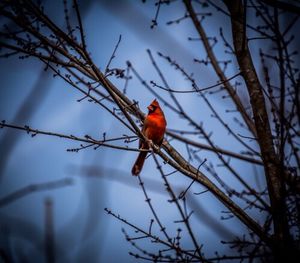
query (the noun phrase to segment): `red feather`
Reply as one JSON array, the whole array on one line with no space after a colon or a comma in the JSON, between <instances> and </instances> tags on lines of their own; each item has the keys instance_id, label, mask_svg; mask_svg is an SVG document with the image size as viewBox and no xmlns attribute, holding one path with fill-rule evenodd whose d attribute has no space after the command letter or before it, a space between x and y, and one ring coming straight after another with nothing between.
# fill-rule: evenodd
<instances>
[{"instance_id":1,"label":"red feather","mask_svg":"<svg viewBox=\"0 0 300 263\"><path fill-rule=\"evenodd\" d=\"M166 122L164 114L159 104L156 99L148 106L148 108L149 112L144 121L144 125L142 129L142 133L150 140L154 143L160 146L163 141L167 123ZM132 175L137 175L141 172L145 159L147 155L147 152L140 152L138 157L132 169ZM149 147L147 143L141 140L140 139L140 144L139 148L147 150Z\"/></svg>"}]
</instances>

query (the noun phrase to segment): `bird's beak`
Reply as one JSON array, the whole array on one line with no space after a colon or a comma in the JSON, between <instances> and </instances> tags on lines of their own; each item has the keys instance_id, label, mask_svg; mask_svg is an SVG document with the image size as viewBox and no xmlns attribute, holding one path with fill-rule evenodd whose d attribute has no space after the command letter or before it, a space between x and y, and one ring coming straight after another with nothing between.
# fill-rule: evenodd
<instances>
[{"instance_id":1,"label":"bird's beak","mask_svg":"<svg viewBox=\"0 0 300 263\"><path fill-rule=\"evenodd\" d=\"M152 105L150 105L147 107L149 111L153 111L154 109Z\"/></svg>"}]
</instances>

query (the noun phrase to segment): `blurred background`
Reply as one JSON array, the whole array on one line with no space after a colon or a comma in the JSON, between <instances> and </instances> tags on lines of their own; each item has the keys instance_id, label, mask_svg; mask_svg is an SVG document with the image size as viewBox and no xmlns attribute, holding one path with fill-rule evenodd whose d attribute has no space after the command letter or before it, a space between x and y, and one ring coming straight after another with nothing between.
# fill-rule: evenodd
<instances>
[{"instance_id":1,"label":"blurred background","mask_svg":"<svg viewBox=\"0 0 300 263\"><path fill-rule=\"evenodd\" d=\"M106 213L103 208L108 208L130 222L147 230L153 217L137 180L130 172L137 153L101 147L97 149L89 148L76 152L66 150L81 147L79 142L49 136L37 135L33 137L20 130L4 128L0 131L0 241L2 252L14 262L45 262L50 260L46 255L51 255L50 262L133 262L137 260L127 252L135 250L126 240L121 228L131 235L136 235L131 228ZM168 26L167 22L184 16L185 10L181 1L161 6L157 27L150 28L157 9L154 1L98 1L79 1L88 48L94 61L100 69L104 71L121 34L121 40L110 68L126 69L126 61L130 61L134 67L147 82L154 80L160 82L146 50L151 51L161 68L171 88L182 90L192 88L183 76L157 55L157 51L169 56L194 76L200 88L215 84L218 79L210 66L195 63L194 59L207 58L200 41L188 41L189 37L196 37L196 32L188 19ZM10 124L27 125L37 129L81 137L88 135L102 140L103 134L108 138L132 134L107 112L87 100L77 101L83 98L81 94L57 77L39 61L33 58L19 60L17 57L1 58L0 63L1 80L0 97L0 119ZM203 244L205 254L212 257L217 250L220 254L230 251L229 247L221 244L220 240L229 240L245 230L237 219L221 220L222 211L227 210L208 192L198 196L192 193L206 190L199 185L194 184L189 191L188 202L189 209L194 211L191 221L199 242ZM148 158L141 176L153 204L161 220L169 232L175 234L178 227L178 210L168 201L169 197L152 158ZM215 119L201 97L193 94L178 94L177 98L186 111L198 122L203 124L207 132L211 132L215 145L236 152L242 151L244 147L235 142ZM233 111L233 105L220 92L210 96L210 101L225 121L238 133L247 136L249 132L233 120L240 115ZM207 6L203 12L214 12L213 16L206 18L203 24L209 36L219 35L219 28L223 27L224 35L230 40L230 19ZM134 76L126 87L126 93L129 98L138 102L141 110L146 113L146 108L154 98ZM232 159L236 169L244 174L247 182L263 188L265 184L261 167ZM62 28L66 28L63 1L43 1L45 13ZM215 154L202 150L197 155L214 165L216 170L232 186L241 186L231 179L227 170L219 165ZM162 103L169 129L187 130L191 128ZM191 180L177 173L169 179L177 194L189 187ZM224 60L230 59L230 55L224 52L224 45L220 40L214 48L216 54ZM237 63L233 60L226 71L228 78L238 72ZM176 141L169 142L188 159L185 145ZM143 239L139 244L150 251L158 250L156 245ZM122 90L125 84L123 79L112 79L113 83ZM183 235L182 242L187 247L192 245L187 235ZM246 104L249 100L241 88L238 92ZM258 55L258 48L251 46L254 57ZM200 160L191 159L196 168L200 165ZM74 14L71 3L67 3L72 18ZM256 149L255 141L249 139L247 143ZM168 94L161 90L156 90L168 100ZM166 172L173 171L169 166L163 165ZM153 225L157 235L161 235L158 227ZM129 147L137 147L137 140ZM202 137L198 141L206 143Z\"/></svg>"}]
</instances>

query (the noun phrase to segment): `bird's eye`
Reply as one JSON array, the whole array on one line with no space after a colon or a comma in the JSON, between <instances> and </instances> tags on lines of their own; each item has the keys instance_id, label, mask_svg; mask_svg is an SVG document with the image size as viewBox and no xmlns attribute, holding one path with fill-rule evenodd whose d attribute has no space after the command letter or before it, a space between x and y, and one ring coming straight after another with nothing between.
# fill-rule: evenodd
<instances>
[{"instance_id":1,"label":"bird's eye","mask_svg":"<svg viewBox=\"0 0 300 263\"><path fill-rule=\"evenodd\" d=\"M149 110L150 112L154 112L155 111L157 107L153 105L152 104Z\"/></svg>"}]
</instances>

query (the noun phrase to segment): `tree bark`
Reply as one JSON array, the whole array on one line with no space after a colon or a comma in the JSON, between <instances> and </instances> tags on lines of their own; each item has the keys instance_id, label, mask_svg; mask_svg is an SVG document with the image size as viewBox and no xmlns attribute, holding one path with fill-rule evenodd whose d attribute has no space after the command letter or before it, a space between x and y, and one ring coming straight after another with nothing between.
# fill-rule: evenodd
<instances>
[{"instance_id":1,"label":"tree bark","mask_svg":"<svg viewBox=\"0 0 300 263\"><path fill-rule=\"evenodd\" d=\"M263 93L263 89L259 81L247 43L246 30L246 21L245 10L242 1L238 0L224 0L225 3L231 15L232 35L236 57L250 97L250 101L257 133L257 138L260 148L266 176L269 196L271 205L273 219L275 244L274 249L276 261L277 260L281 261L281 256L286 255L290 238L287 223L285 201L285 187L283 181L283 175L280 171L284 170L280 163L279 157L276 155L273 143L271 130Z\"/></svg>"}]
</instances>

